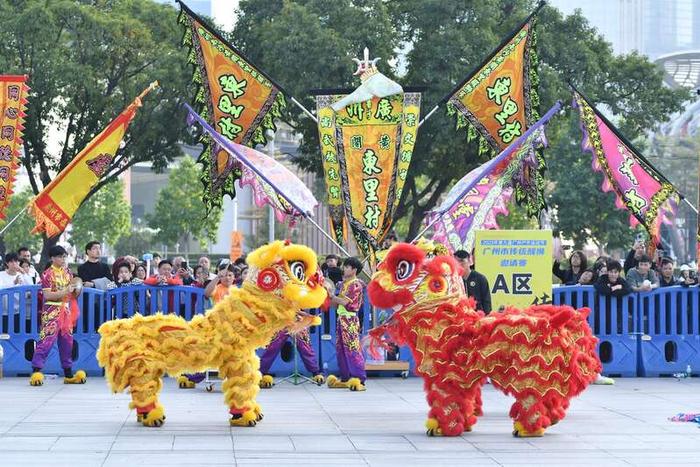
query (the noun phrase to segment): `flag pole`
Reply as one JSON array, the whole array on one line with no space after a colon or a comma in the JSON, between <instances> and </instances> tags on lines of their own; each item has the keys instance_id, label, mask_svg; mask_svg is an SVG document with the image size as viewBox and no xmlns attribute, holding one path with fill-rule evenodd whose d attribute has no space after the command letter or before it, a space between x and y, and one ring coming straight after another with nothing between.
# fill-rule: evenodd
<instances>
[{"instance_id":1,"label":"flag pole","mask_svg":"<svg viewBox=\"0 0 700 467\"><path fill-rule=\"evenodd\" d=\"M310 213L306 213L304 216L306 220L307 220L321 233L329 240L344 254L349 257L352 255L344 248L329 234L311 217Z\"/></svg>"},{"instance_id":2,"label":"flag pole","mask_svg":"<svg viewBox=\"0 0 700 467\"><path fill-rule=\"evenodd\" d=\"M20 210L15 216L15 217L8 222L8 224L3 227L0 231L0 235L1 235L16 221L25 213L27 209L25 208Z\"/></svg>"},{"instance_id":3,"label":"flag pole","mask_svg":"<svg viewBox=\"0 0 700 467\"><path fill-rule=\"evenodd\" d=\"M438 104L436 104L425 116L418 124L418 128L429 118L439 109L440 105Z\"/></svg>"},{"instance_id":4,"label":"flag pole","mask_svg":"<svg viewBox=\"0 0 700 467\"><path fill-rule=\"evenodd\" d=\"M314 122L318 123L318 118L314 115L294 97L292 96L291 98L292 102L298 106L301 110L311 118Z\"/></svg>"},{"instance_id":5,"label":"flag pole","mask_svg":"<svg viewBox=\"0 0 700 467\"><path fill-rule=\"evenodd\" d=\"M685 198L681 198L696 215L698 214L698 208L691 203ZM698 202L700 205L700 193L699 196ZM700 172L699 174L699 184L700 182Z\"/></svg>"}]
</instances>

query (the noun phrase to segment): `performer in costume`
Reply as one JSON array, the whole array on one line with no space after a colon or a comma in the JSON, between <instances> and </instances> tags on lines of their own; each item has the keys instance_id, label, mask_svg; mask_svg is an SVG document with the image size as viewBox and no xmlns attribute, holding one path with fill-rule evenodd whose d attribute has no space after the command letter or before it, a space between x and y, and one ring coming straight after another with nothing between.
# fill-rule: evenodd
<instances>
[{"instance_id":1,"label":"performer in costume","mask_svg":"<svg viewBox=\"0 0 700 467\"><path fill-rule=\"evenodd\" d=\"M211 299L214 305L222 301L230 292L235 280L235 266L226 260L226 262L221 262L218 267L217 275L205 288L204 294L206 298ZM181 389L191 389L204 380L206 376L205 373L199 372L200 373L185 374L178 377L178 384Z\"/></svg>"},{"instance_id":2,"label":"performer in costume","mask_svg":"<svg viewBox=\"0 0 700 467\"><path fill-rule=\"evenodd\" d=\"M100 326L101 341L97 354L98 363L105 368L106 379L115 393L129 388L132 400L131 407L136 409L138 422L150 427L161 426L165 420L165 412L158 398L161 388L163 375L217 368L224 379L222 387L231 418L229 425L239 427L253 427L264 417L256 400L260 382L259 360L253 350L267 344L282 329L306 326L321 321L318 317L310 315L301 310L319 307L328 297L323 285L323 277L317 269L317 259L315 253L307 247L277 241L253 251L248 257L250 272L242 287L233 289L221 302L203 315L196 315L189 322L173 314L145 316L136 315L132 318L108 321Z\"/></svg>"},{"instance_id":3,"label":"performer in costume","mask_svg":"<svg viewBox=\"0 0 700 467\"><path fill-rule=\"evenodd\" d=\"M309 329L306 328L296 333L296 346L299 354L307 371L312 374L312 379L316 384L321 385L326 381L320 370L317 357L311 345ZM283 330L278 333L273 340L267 347L260 361L260 370L263 375L260 384L260 388L271 388L274 384L274 378L269 371L275 359L288 339L295 337L286 330Z\"/></svg>"},{"instance_id":4,"label":"performer in costume","mask_svg":"<svg viewBox=\"0 0 700 467\"><path fill-rule=\"evenodd\" d=\"M343 262L343 278L338 295L331 298L331 304L336 305L337 320L336 331L336 353L340 375L340 379L333 375L328 375L328 388L348 388L354 391L362 391L366 389L364 383L366 379L365 363L360 342L361 326L357 314L362 306L364 289L365 285L357 276L362 270L362 263L356 257L350 257Z\"/></svg>"},{"instance_id":5,"label":"performer in costume","mask_svg":"<svg viewBox=\"0 0 700 467\"><path fill-rule=\"evenodd\" d=\"M79 314L79 309L74 295L80 293L82 286L73 283L73 276L66 266L66 258L67 254L64 248L60 246L50 247L49 254L51 263L41 276L42 293L44 302L42 308L40 319L39 341L36 346L32 361L33 372L30 378L30 386L43 386L44 376L42 372L47 356L57 340L61 363L64 373L64 384L84 384L86 380L86 373L80 369L74 374L72 368L73 330Z\"/></svg>"},{"instance_id":6,"label":"performer in costume","mask_svg":"<svg viewBox=\"0 0 700 467\"><path fill-rule=\"evenodd\" d=\"M567 306L533 305L523 310L508 307L504 310L487 316L475 309L474 299L466 297L460 269L454 258L427 242L417 244L395 244L380 264L368 287L368 294L374 306L395 309L390 319L368 333L371 338L381 340L386 333L395 342L410 346L416 363L416 373L422 377L430 411L426 426L428 435L458 436L472 428L481 414L481 387L488 376L494 388L516 399L509 413L514 420L513 435L517 437L542 436L547 428L563 419L573 397L579 394L595 379L602 366L596 352L597 342L587 322L588 309L576 310Z\"/></svg>"}]
</instances>

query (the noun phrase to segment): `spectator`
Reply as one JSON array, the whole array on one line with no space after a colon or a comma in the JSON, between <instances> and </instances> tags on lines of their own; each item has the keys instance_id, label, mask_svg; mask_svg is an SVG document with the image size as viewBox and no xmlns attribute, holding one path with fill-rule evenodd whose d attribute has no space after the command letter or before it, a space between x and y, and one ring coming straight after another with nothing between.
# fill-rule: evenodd
<instances>
[{"instance_id":1,"label":"spectator","mask_svg":"<svg viewBox=\"0 0 700 467\"><path fill-rule=\"evenodd\" d=\"M144 281L144 285L157 286L174 286L183 285L181 280L177 275L173 275L173 265L171 261L164 259L159 262L158 267L158 274L151 276ZM176 312L174 305L175 297L172 291L168 293L168 302L167 309L161 310L164 312Z\"/></svg>"},{"instance_id":2,"label":"spectator","mask_svg":"<svg viewBox=\"0 0 700 467\"><path fill-rule=\"evenodd\" d=\"M218 303L230 292L231 288L234 284L236 278L235 273L236 267L227 260L225 260L220 263L218 270L217 277L208 283L204 292L205 297L211 298L214 304Z\"/></svg>"},{"instance_id":3,"label":"spectator","mask_svg":"<svg viewBox=\"0 0 700 467\"><path fill-rule=\"evenodd\" d=\"M134 270L134 276L140 280L144 282L147 276L147 272L146 265L142 263L138 263L140 264L137 264Z\"/></svg>"},{"instance_id":4,"label":"spectator","mask_svg":"<svg viewBox=\"0 0 700 467\"><path fill-rule=\"evenodd\" d=\"M210 281L209 277L211 276L209 270L199 263L194 269L194 276L195 280L192 284L192 286L200 288L206 288ZM213 275L216 277L216 274Z\"/></svg>"},{"instance_id":5,"label":"spectator","mask_svg":"<svg viewBox=\"0 0 700 467\"><path fill-rule=\"evenodd\" d=\"M24 273L21 268L19 259L17 254L13 253L8 253L5 257L6 270L0 271L0 289L32 284L31 278ZM1 332L7 332L11 313L9 311L10 306L9 301L9 297L5 296L0 302L0 316L2 320L0 324L0 330L6 330ZM15 329L20 330L19 311L19 303L15 298L13 307L14 315L14 321ZM30 314L27 314L27 318L29 319Z\"/></svg>"},{"instance_id":6,"label":"spectator","mask_svg":"<svg viewBox=\"0 0 700 467\"><path fill-rule=\"evenodd\" d=\"M331 283L334 287L338 285L338 283L342 282L343 278L343 271L338 267L331 267L327 269L326 276Z\"/></svg>"},{"instance_id":7,"label":"spectator","mask_svg":"<svg viewBox=\"0 0 700 467\"><path fill-rule=\"evenodd\" d=\"M162 259L161 255L159 253L153 252L152 255L151 266L151 270L149 276L153 276L157 274L158 272L158 263L159 265Z\"/></svg>"},{"instance_id":8,"label":"spectator","mask_svg":"<svg viewBox=\"0 0 700 467\"><path fill-rule=\"evenodd\" d=\"M240 268L238 278L235 285L239 288L242 287L243 282L247 279L249 270L246 264L244 266Z\"/></svg>"},{"instance_id":9,"label":"spectator","mask_svg":"<svg viewBox=\"0 0 700 467\"><path fill-rule=\"evenodd\" d=\"M18 249L17 253L21 262L23 260L27 261L29 265L29 272L25 271L32 281L32 284L37 284L40 280L39 274L36 270L32 263L32 257L31 252L28 247L23 246Z\"/></svg>"},{"instance_id":10,"label":"spectator","mask_svg":"<svg viewBox=\"0 0 700 467\"><path fill-rule=\"evenodd\" d=\"M607 265L610 260L608 257L602 256L598 257L594 263L593 269L594 273L594 282L598 280L602 276L607 275Z\"/></svg>"},{"instance_id":11,"label":"spectator","mask_svg":"<svg viewBox=\"0 0 700 467\"><path fill-rule=\"evenodd\" d=\"M654 270L651 270L652 262L650 257L643 253L639 258L636 258L637 264L635 268L630 269L626 275L626 279L630 286L634 292L647 292L659 287L659 280Z\"/></svg>"},{"instance_id":12,"label":"spectator","mask_svg":"<svg viewBox=\"0 0 700 467\"><path fill-rule=\"evenodd\" d=\"M115 270L117 271L116 281L111 281L107 289L111 289L119 287L123 287L131 285L139 285L143 284L143 280L133 276L132 273L132 268L130 262L123 260L121 262L115 263L117 266Z\"/></svg>"},{"instance_id":13,"label":"spectator","mask_svg":"<svg viewBox=\"0 0 700 467\"><path fill-rule=\"evenodd\" d=\"M330 268L338 268L339 257L333 254L330 254L326 256L324 263L321 266L321 270L324 276L328 277L327 273ZM342 271L340 271L341 277L342 275Z\"/></svg>"},{"instance_id":14,"label":"spectator","mask_svg":"<svg viewBox=\"0 0 700 467\"><path fill-rule=\"evenodd\" d=\"M158 273L155 275L148 278L144 281L144 284L149 285L165 286L170 285L183 285L182 282L178 276L172 274L173 268L173 263L169 260L165 259L160 261L158 265Z\"/></svg>"},{"instance_id":15,"label":"spectator","mask_svg":"<svg viewBox=\"0 0 700 467\"><path fill-rule=\"evenodd\" d=\"M100 262L101 252L101 246L99 242L95 241L89 241L85 247L85 252L87 257L85 262L78 267L78 275L83 282L83 287L90 287L94 288L96 286L95 281L101 279L112 280L112 275L109 267L104 263Z\"/></svg>"},{"instance_id":16,"label":"spectator","mask_svg":"<svg viewBox=\"0 0 700 467\"><path fill-rule=\"evenodd\" d=\"M31 280L31 265L28 261L24 259L20 259L20 269L21 267L23 273L29 277L30 277Z\"/></svg>"},{"instance_id":17,"label":"spectator","mask_svg":"<svg viewBox=\"0 0 700 467\"><path fill-rule=\"evenodd\" d=\"M660 287L666 287L678 285L678 279L675 278L673 274L674 270L674 263L672 259L666 257L661 260L661 274L659 279L660 283Z\"/></svg>"},{"instance_id":18,"label":"spectator","mask_svg":"<svg viewBox=\"0 0 700 467\"><path fill-rule=\"evenodd\" d=\"M611 259L607 265L607 273L601 276L594 285L595 288L598 293L605 296L612 296L621 297L627 295L632 292L632 290L626 281L620 277L620 274L622 267L618 261Z\"/></svg>"},{"instance_id":19,"label":"spectator","mask_svg":"<svg viewBox=\"0 0 700 467\"><path fill-rule=\"evenodd\" d=\"M112 290L117 288L128 287L134 285L142 285L143 281L133 276L131 264L128 260L123 260L115 264L117 265L116 269L116 281L110 281L107 287L108 290ZM128 311L128 302L129 304L128 294L124 293L122 296L122 315ZM136 295L133 302L134 308L133 312L138 312L138 300Z\"/></svg>"},{"instance_id":20,"label":"spectator","mask_svg":"<svg viewBox=\"0 0 700 467\"><path fill-rule=\"evenodd\" d=\"M593 285L595 281L595 274L593 270L591 269L585 269L581 274L578 280L578 281L577 285Z\"/></svg>"},{"instance_id":21,"label":"spectator","mask_svg":"<svg viewBox=\"0 0 700 467\"><path fill-rule=\"evenodd\" d=\"M476 271L471 269L470 254L464 250L458 250L454 253L454 257L462 268L462 277L467 295L475 299L477 310L481 310L488 315L491 311L491 304L490 289L487 278Z\"/></svg>"},{"instance_id":22,"label":"spectator","mask_svg":"<svg viewBox=\"0 0 700 467\"><path fill-rule=\"evenodd\" d=\"M214 279L217 275L213 272L211 272L211 263L208 257L204 256L203 256L199 258L198 265L202 266L207 272L209 274L208 279L209 281ZM196 267L194 273L196 280Z\"/></svg>"},{"instance_id":23,"label":"spectator","mask_svg":"<svg viewBox=\"0 0 700 467\"><path fill-rule=\"evenodd\" d=\"M680 268L680 276L678 281L680 285L686 287L698 284L698 280L697 276L693 277L691 269L689 265L683 264Z\"/></svg>"},{"instance_id":24,"label":"spectator","mask_svg":"<svg viewBox=\"0 0 700 467\"><path fill-rule=\"evenodd\" d=\"M568 261L569 265L568 269L564 270L561 269L559 260L555 260L553 266L553 274L560 280L563 285L572 285L577 284L581 275L587 268L587 259L584 253L579 250L575 250L570 256Z\"/></svg>"},{"instance_id":25,"label":"spectator","mask_svg":"<svg viewBox=\"0 0 700 467\"><path fill-rule=\"evenodd\" d=\"M624 265L624 270L626 276L629 270L636 267L640 258L646 254L646 245L643 240L639 239L635 241L633 248L629 252L625 260Z\"/></svg>"},{"instance_id":26,"label":"spectator","mask_svg":"<svg viewBox=\"0 0 700 467\"><path fill-rule=\"evenodd\" d=\"M122 263L127 264L130 270L131 275L134 275L135 268L138 261L135 257L127 255L123 256L117 258L113 264L111 269L112 277L116 280L118 274L118 270Z\"/></svg>"},{"instance_id":27,"label":"spectator","mask_svg":"<svg viewBox=\"0 0 700 467\"><path fill-rule=\"evenodd\" d=\"M0 272L0 288L5 288L32 284L31 278L23 272L20 266L20 261L18 255L15 253L8 253L5 257L6 270Z\"/></svg>"},{"instance_id":28,"label":"spectator","mask_svg":"<svg viewBox=\"0 0 700 467\"><path fill-rule=\"evenodd\" d=\"M195 279L193 274L189 267L188 267L186 262L182 262L181 267L177 270L177 274L180 278L184 286L185 285L191 285L194 283Z\"/></svg>"}]
</instances>

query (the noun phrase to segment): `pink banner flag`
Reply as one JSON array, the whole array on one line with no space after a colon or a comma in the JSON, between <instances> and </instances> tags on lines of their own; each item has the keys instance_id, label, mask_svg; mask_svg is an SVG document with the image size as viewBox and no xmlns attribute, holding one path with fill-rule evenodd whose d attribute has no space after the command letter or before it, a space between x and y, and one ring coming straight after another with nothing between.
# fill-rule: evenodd
<instances>
[{"instance_id":1,"label":"pink banner flag","mask_svg":"<svg viewBox=\"0 0 700 467\"><path fill-rule=\"evenodd\" d=\"M634 227L639 224L643 225L652 239L652 250L660 243L660 229L662 223L671 223L681 197L675 187L644 158L618 131L607 119L603 116L578 92L574 91L573 106L579 108L583 135L582 147L593 154L592 169L605 174L602 186L604 192L614 191L616 198L616 206L621 209L626 208L630 213L630 225Z\"/></svg>"}]
</instances>

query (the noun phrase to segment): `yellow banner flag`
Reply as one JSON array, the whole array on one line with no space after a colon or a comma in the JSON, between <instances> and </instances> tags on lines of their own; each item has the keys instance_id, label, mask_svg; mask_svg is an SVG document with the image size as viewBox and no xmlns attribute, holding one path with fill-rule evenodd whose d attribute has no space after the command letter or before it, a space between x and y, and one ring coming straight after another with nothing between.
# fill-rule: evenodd
<instances>
[{"instance_id":1,"label":"yellow banner flag","mask_svg":"<svg viewBox=\"0 0 700 467\"><path fill-rule=\"evenodd\" d=\"M63 232L89 192L109 169L130 122L134 118L136 111L141 105L141 99L159 84L155 81L146 89L115 119L82 150L44 189L32 202L30 206L30 211L36 223L32 233L40 233L45 232L48 237L53 237Z\"/></svg>"},{"instance_id":2,"label":"yellow banner flag","mask_svg":"<svg viewBox=\"0 0 700 467\"><path fill-rule=\"evenodd\" d=\"M23 144L22 138L24 127L25 110L29 88L26 84L27 75L1 75L0 80L0 219L4 219L6 209L10 203L16 172L20 164L20 158L19 151Z\"/></svg>"}]
</instances>

